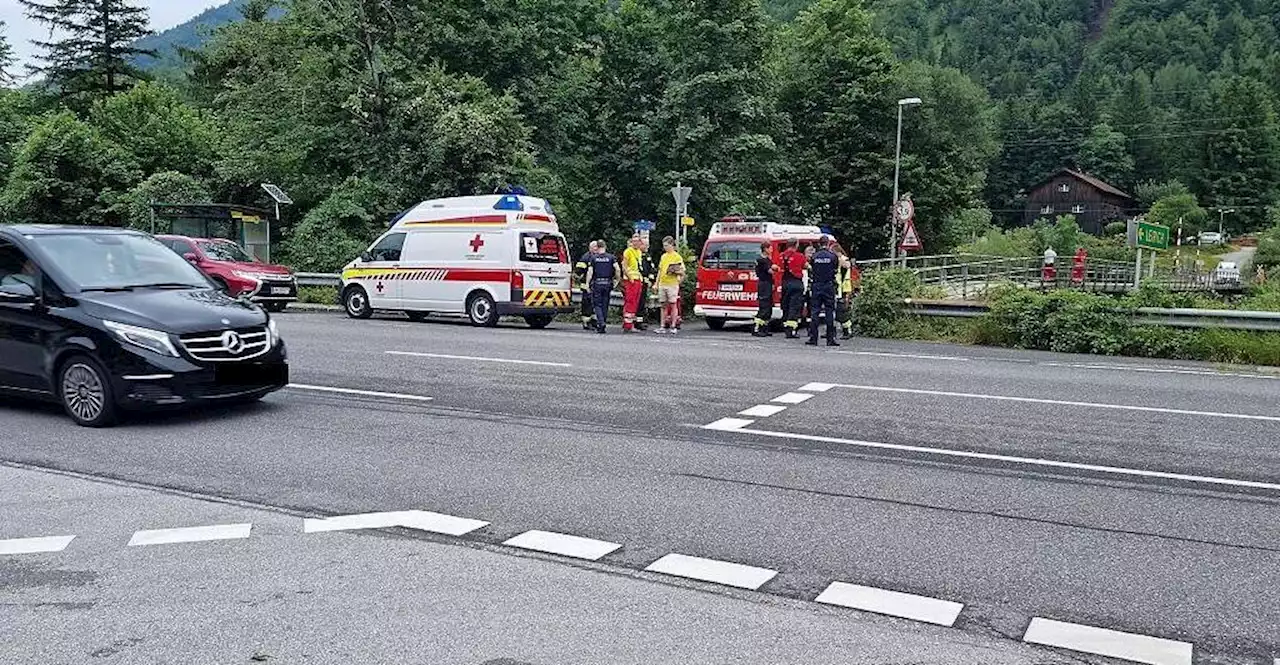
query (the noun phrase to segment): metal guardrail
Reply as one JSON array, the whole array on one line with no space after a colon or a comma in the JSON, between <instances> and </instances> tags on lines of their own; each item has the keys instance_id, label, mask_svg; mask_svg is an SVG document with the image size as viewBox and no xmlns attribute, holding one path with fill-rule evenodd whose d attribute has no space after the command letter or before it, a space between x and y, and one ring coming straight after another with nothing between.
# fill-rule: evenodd
<instances>
[{"instance_id":1,"label":"metal guardrail","mask_svg":"<svg viewBox=\"0 0 1280 665\"><path fill-rule=\"evenodd\" d=\"M1116 310L1130 312L1134 325L1160 325L1172 327L1196 329L1221 329L1272 332L1280 332L1280 312L1233 310L1141 308L1134 310ZM989 306L982 303L907 299L904 304L909 313L918 316L961 318L977 318L990 312Z\"/></svg>"}]
</instances>

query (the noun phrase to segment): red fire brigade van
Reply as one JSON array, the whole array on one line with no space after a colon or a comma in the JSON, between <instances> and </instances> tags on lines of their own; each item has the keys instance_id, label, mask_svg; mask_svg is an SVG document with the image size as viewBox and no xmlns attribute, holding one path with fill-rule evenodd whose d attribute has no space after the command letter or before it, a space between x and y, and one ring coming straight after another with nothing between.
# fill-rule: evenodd
<instances>
[{"instance_id":1,"label":"red fire brigade van","mask_svg":"<svg viewBox=\"0 0 1280 665\"><path fill-rule=\"evenodd\" d=\"M761 254L761 244L767 241L772 245L771 258L776 261L790 239L798 240L801 252L807 246L816 244L823 234L817 226L791 225L768 222L761 218L729 217L713 225L698 264L695 298L695 313L703 317L710 328L719 330L730 320L751 321L758 311L757 284L755 265ZM781 308L781 277L775 279L773 319L780 320L783 315Z\"/></svg>"}]
</instances>

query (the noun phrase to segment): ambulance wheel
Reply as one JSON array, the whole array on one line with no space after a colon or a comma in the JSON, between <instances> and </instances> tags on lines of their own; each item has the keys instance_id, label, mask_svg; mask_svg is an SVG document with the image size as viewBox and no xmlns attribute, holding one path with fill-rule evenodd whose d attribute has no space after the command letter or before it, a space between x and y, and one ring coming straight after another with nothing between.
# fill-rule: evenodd
<instances>
[{"instance_id":1,"label":"ambulance wheel","mask_svg":"<svg viewBox=\"0 0 1280 665\"><path fill-rule=\"evenodd\" d=\"M726 319L722 317L707 317L705 321L708 327L712 330L718 331L723 329L726 323Z\"/></svg>"},{"instance_id":2,"label":"ambulance wheel","mask_svg":"<svg viewBox=\"0 0 1280 665\"><path fill-rule=\"evenodd\" d=\"M430 312L414 311L406 311L405 314L410 321L417 323L427 321Z\"/></svg>"},{"instance_id":3,"label":"ambulance wheel","mask_svg":"<svg viewBox=\"0 0 1280 665\"><path fill-rule=\"evenodd\" d=\"M527 324L530 328L537 329L545 329L554 319L554 315L529 315L524 317Z\"/></svg>"},{"instance_id":4,"label":"ambulance wheel","mask_svg":"<svg viewBox=\"0 0 1280 665\"><path fill-rule=\"evenodd\" d=\"M345 311L349 317L359 319L367 319L371 317L373 312L367 293L363 288L357 285L349 286L344 292L342 299Z\"/></svg>"},{"instance_id":5,"label":"ambulance wheel","mask_svg":"<svg viewBox=\"0 0 1280 665\"><path fill-rule=\"evenodd\" d=\"M496 326L498 322L498 315L496 305L492 297L486 293L481 292L471 295L467 302L467 316L474 325L488 327Z\"/></svg>"}]
</instances>

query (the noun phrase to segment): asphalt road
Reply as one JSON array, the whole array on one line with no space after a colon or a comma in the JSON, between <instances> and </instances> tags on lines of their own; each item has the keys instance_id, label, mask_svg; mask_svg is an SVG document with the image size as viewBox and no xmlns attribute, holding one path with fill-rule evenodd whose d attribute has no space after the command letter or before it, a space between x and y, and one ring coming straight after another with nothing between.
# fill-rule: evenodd
<instances>
[{"instance_id":1,"label":"asphalt road","mask_svg":"<svg viewBox=\"0 0 1280 665\"><path fill-rule=\"evenodd\" d=\"M384 393L365 395L290 388L254 408L148 417L108 432L78 430L52 409L0 402L8 436L0 438L0 461L71 471L315 515L422 509L492 522L464 540L492 546L534 528L622 544L600 564L636 571L673 552L779 571L759 588L761 595L810 602L835 580L964 604L952 630L1017 646L1035 617L1194 644L1196 663L1266 663L1280 655L1280 375L1260 370L861 340L835 350L807 348L783 339L756 340L739 331L688 330L677 338L587 334L568 327L538 332L514 326L485 331L453 322L353 321L331 314L288 314L281 318L296 384Z\"/></svg>"}]
</instances>

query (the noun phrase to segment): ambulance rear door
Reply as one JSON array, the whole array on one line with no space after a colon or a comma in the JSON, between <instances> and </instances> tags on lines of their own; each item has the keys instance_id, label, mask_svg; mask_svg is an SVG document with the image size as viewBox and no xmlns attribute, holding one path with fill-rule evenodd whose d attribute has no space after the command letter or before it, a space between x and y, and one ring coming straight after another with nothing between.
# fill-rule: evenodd
<instances>
[{"instance_id":1,"label":"ambulance rear door","mask_svg":"<svg viewBox=\"0 0 1280 665\"><path fill-rule=\"evenodd\" d=\"M565 238L557 231L522 229L515 231L517 268L521 275L523 288L519 297L523 306L539 308L566 308L571 306L571 267Z\"/></svg>"}]
</instances>

